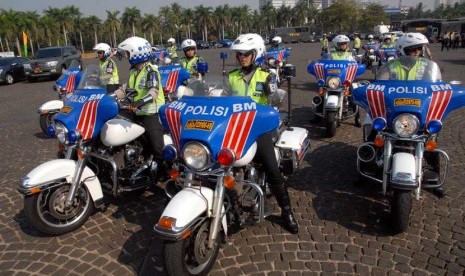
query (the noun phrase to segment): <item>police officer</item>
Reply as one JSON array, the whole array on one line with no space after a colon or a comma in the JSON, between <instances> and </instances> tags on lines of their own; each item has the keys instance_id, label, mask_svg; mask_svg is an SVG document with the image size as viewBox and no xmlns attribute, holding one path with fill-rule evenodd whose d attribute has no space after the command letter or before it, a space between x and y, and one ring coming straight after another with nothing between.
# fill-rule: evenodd
<instances>
[{"instance_id":1,"label":"police officer","mask_svg":"<svg viewBox=\"0 0 465 276\"><path fill-rule=\"evenodd\" d=\"M240 35L233 43L230 49L236 52L236 57L241 67L230 72L228 76L231 95L248 95L256 102L262 104L267 104L267 96L277 92L277 86L275 77L271 74L255 64L256 60L264 55L265 49L264 41L260 35L251 33ZM270 188L276 199L281 209L281 216L284 221L286 230L294 234L298 233L298 225L295 219L292 211L291 204L286 185L279 169L275 155L272 134L268 133L260 137L257 142L257 154L256 156L264 167L268 177Z\"/></svg>"},{"instance_id":2,"label":"police officer","mask_svg":"<svg viewBox=\"0 0 465 276\"><path fill-rule=\"evenodd\" d=\"M361 45L361 41L358 33L354 33L354 41L353 48L356 54L357 54L358 56L359 52Z\"/></svg>"},{"instance_id":3,"label":"police officer","mask_svg":"<svg viewBox=\"0 0 465 276\"><path fill-rule=\"evenodd\" d=\"M103 43L98 43L93 49L96 53L99 60L99 64L101 80L104 85L106 85L107 93L114 92L119 86L119 79L117 66L115 62L111 57L112 50L109 44Z\"/></svg>"},{"instance_id":4,"label":"police officer","mask_svg":"<svg viewBox=\"0 0 465 276\"><path fill-rule=\"evenodd\" d=\"M187 69L192 77L197 77L200 75L199 74L196 67L197 63L202 62L204 62L203 58L198 56L197 57L197 52L196 43L194 40L190 39L186 39L181 43L181 47L185 55L180 61L182 67Z\"/></svg>"},{"instance_id":5,"label":"police officer","mask_svg":"<svg viewBox=\"0 0 465 276\"><path fill-rule=\"evenodd\" d=\"M350 40L347 36L343 35L338 35L332 40L333 46L334 44L334 49L330 54L330 58L333 60L342 60L355 61L355 60L352 53L349 49L348 44Z\"/></svg>"},{"instance_id":6,"label":"police officer","mask_svg":"<svg viewBox=\"0 0 465 276\"><path fill-rule=\"evenodd\" d=\"M381 44L380 48L393 48L395 47L395 43L392 42L392 38L390 34L385 34L383 37L383 42Z\"/></svg>"},{"instance_id":7,"label":"police officer","mask_svg":"<svg viewBox=\"0 0 465 276\"><path fill-rule=\"evenodd\" d=\"M164 146L163 134L163 130L159 119L158 112L159 107L165 103L164 95L161 84L161 78L156 66L151 63L152 51L150 43L146 40L140 37L130 37L119 44L118 49L124 51L129 59L131 66L129 76L128 87L134 89L138 92L134 98L135 106L137 109L135 119L141 123L145 128L145 133L155 160L160 166L163 161L162 151Z\"/></svg>"},{"instance_id":8,"label":"police officer","mask_svg":"<svg viewBox=\"0 0 465 276\"><path fill-rule=\"evenodd\" d=\"M176 47L175 43L175 39L173 38L169 38L167 41L168 45L167 50L172 63L178 63L177 47Z\"/></svg>"}]
</instances>

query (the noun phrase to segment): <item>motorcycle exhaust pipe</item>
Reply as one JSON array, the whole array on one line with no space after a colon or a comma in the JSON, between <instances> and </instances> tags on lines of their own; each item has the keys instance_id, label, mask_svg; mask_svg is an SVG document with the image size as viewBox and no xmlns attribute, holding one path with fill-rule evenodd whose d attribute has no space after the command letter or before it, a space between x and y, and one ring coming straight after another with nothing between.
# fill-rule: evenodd
<instances>
[{"instance_id":1,"label":"motorcycle exhaust pipe","mask_svg":"<svg viewBox=\"0 0 465 276\"><path fill-rule=\"evenodd\" d=\"M357 156L360 161L366 163L372 161L375 157L375 153L376 155L375 149L372 144L373 143L365 143L358 148L357 152Z\"/></svg>"}]
</instances>

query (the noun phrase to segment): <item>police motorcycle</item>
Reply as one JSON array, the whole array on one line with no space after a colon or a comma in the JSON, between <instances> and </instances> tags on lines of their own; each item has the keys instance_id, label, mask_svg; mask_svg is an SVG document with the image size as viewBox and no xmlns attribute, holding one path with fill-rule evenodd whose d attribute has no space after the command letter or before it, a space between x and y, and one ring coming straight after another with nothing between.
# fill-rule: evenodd
<instances>
[{"instance_id":1,"label":"police motorcycle","mask_svg":"<svg viewBox=\"0 0 465 276\"><path fill-rule=\"evenodd\" d=\"M441 188L447 179L449 160L447 153L439 148L437 139L446 116L452 111L465 105L465 88L440 81L440 73L438 78L432 77L425 81L378 80L372 83L354 83L352 95L354 103L365 109L368 115L363 125L364 143L357 149L357 170L362 179L369 179L382 185L382 194L390 199L390 224L394 234L401 233L407 230L412 208L412 197L420 201L422 188ZM438 75L432 72L426 74L433 76Z\"/></svg>"},{"instance_id":2,"label":"police motorcycle","mask_svg":"<svg viewBox=\"0 0 465 276\"><path fill-rule=\"evenodd\" d=\"M276 77L279 85L283 84L286 80L283 73L283 68L286 64L286 60L290 55L290 48L282 48L278 49L270 49L265 53L264 62L265 60L265 65L269 71L273 73Z\"/></svg>"},{"instance_id":3,"label":"police motorcycle","mask_svg":"<svg viewBox=\"0 0 465 276\"><path fill-rule=\"evenodd\" d=\"M350 102L350 87L356 76L363 74L367 70L364 65L354 61L340 60L329 60L325 59L310 62L307 67L307 71L316 78L318 87L318 95L312 99L312 111L317 117L324 118L327 136L332 137L336 134L336 130L341 121L354 117L355 125L359 127L361 126L359 110L357 106Z\"/></svg>"},{"instance_id":4,"label":"police motorcycle","mask_svg":"<svg viewBox=\"0 0 465 276\"><path fill-rule=\"evenodd\" d=\"M70 67L66 70L63 73L56 81L52 87L53 91L58 92L58 100L54 100L48 101L40 106L38 110L39 116L39 122L41 129L43 133L47 134L47 129L49 125L53 122L53 116L60 111L64 104L63 104L66 100L73 92L77 88L82 75L82 71L80 63L77 61L72 61Z\"/></svg>"},{"instance_id":5,"label":"police motorcycle","mask_svg":"<svg viewBox=\"0 0 465 276\"><path fill-rule=\"evenodd\" d=\"M378 71L378 70L381 66L389 61L393 60L398 57L397 49L394 47L391 47L387 48L380 48L376 50L375 51L376 61L372 63L372 71L376 78Z\"/></svg>"},{"instance_id":6,"label":"police motorcycle","mask_svg":"<svg viewBox=\"0 0 465 276\"><path fill-rule=\"evenodd\" d=\"M373 63L378 62L378 58L375 53L375 52L378 48L379 45L376 43L373 43L369 44L365 44L365 48L364 46L365 52L362 60L362 64L363 64L367 67L365 68L371 69L373 64Z\"/></svg>"},{"instance_id":7,"label":"police motorcycle","mask_svg":"<svg viewBox=\"0 0 465 276\"><path fill-rule=\"evenodd\" d=\"M189 71L181 66L182 65L176 64L178 65L169 65L159 66L158 68L161 78L161 80L166 102L170 102L176 99L176 94L179 89L184 89L183 86L185 86L190 78L191 77Z\"/></svg>"},{"instance_id":8,"label":"police motorcycle","mask_svg":"<svg viewBox=\"0 0 465 276\"><path fill-rule=\"evenodd\" d=\"M104 195L123 196L131 192L140 192L156 184L158 164L153 160L152 155L145 150L147 141L143 135L145 129L131 120L134 111L141 107L145 102L134 103L133 98L136 94L135 90L126 89L126 93L115 93L107 95L106 88L100 81L98 66L88 66L83 74L78 88L67 100L64 107L55 115L53 124L47 128L49 135L57 138L62 148L66 149L67 158L52 160L37 166L24 177L17 190L24 195L24 212L30 223L39 231L53 235L60 235L74 230L82 226L96 208L104 208ZM172 144L169 135L164 136L166 144Z\"/></svg>"},{"instance_id":9,"label":"police motorcycle","mask_svg":"<svg viewBox=\"0 0 465 276\"><path fill-rule=\"evenodd\" d=\"M190 83L194 96L185 95L178 100L163 106L160 110L160 116L163 126L167 128L172 135L174 143L164 148L164 158L174 163L169 174L171 179L165 183L165 191L171 199L154 227L155 235L164 241L163 253L168 275L206 275L214 264L219 251L220 244L233 228L238 229L247 225L259 223L265 219L265 202L267 195L267 178L260 165L252 161L257 149L256 139L262 135L271 132L275 133L275 151L277 160L284 175L291 176L301 163L310 146L307 130L302 128L290 126L289 116L281 121L279 112L273 107L256 103L249 97L240 96L212 97L212 94L221 95L222 93L212 93L209 86L199 81ZM289 65L284 68L287 79L295 75L295 67ZM280 92L272 96L274 104L280 103L285 93Z\"/></svg>"},{"instance_id":10,"label":"police motorcycle","mask_svg":"<svg viewBox=\"0 0 465 276\"><path fill-rule=\"evenodd\" d=\"M169 57L168 51L165 49L159 49L155 47L152 47L152 59L154 64L157 65L167 65L171 64L171 60Z\"/></svg>"}]
</instances>

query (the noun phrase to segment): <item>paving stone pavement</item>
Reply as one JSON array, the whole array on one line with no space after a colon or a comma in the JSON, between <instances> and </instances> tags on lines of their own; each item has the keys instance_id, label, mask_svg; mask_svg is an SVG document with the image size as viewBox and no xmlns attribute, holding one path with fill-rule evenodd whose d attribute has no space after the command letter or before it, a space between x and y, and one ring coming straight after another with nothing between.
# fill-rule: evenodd
<instances>
[{"instance_id":1,"label":"paving stone pavement","mask_svg":"<svg viewBox=\"0 0 465 276\"><path fill-rule=\"evenodd\" d=\"M420 200L414 203L408 232L393 236L389 233L387 200L379 194L380 186L369 182L353 185L356 175L356 149L361 143L361 130L350 121L342 124L333 138L324 138L324 127L310 122L312 117L309 107L316 82L306 71L306 62L319 56L319 44L291 44L291 60L297 67L297 75L292 84L292 116L294 125L308 128L312 140L311 149L300 168L288 183L294 211L300 226L299 235L292 235L283 230L277 218L279 212L277 208L273 216L260 225L248 227L230 236L221 250L210 275L414 275L465 275L465 199L463 185L465 162L465 119L465 109L454 111L445 121L438 145L449 154L451 161L450 175L447 183L448 195L441 200L426 190ZM162 242L154 237L152 228L164 208L161 192L146 191L143 195L130 198L107 198L107 210L95 213L79 230L57 237L43 235L31 227L25 218L23 210L23 197L15 190L21 178L39 164L54 158L57 141L45 137L40 130L37 109L42 103L55 97L51 90L52 80L35 83L22 82L9 86L0 86L0 223L0 275L163 275ZM465 49L441 53L439 43L431 46L434 55L443 71L443 80L465 80ZM218 48L198 51L209 62L210 76L219 76L222 71ZM123 79L127 78L128 65L124 60L118 63ZM230 52L226 70L232 69L235 63ZM372 79L372 73L368 72L361 78ZM86 63L97 62L90 58Z\"/></svg>"}]
</instances>

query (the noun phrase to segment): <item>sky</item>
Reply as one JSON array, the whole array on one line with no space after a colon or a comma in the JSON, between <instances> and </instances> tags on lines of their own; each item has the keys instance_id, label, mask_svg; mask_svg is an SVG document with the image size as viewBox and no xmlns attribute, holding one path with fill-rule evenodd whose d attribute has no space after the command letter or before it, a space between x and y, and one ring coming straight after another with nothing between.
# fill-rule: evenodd
<instances>
[{"instance_id":1,"label":"sky","mask_svg":"<svg viewBox=\"0 0 465 276\"><path fill-rule=\"evenodd\" d=\"M259 0L235 0L231 1L225 0L163 0L96 0L92 1L88 0L1 0L0 9L22 11L35 11L40 15L50 7L55 8L63 8L72 5L78 7L84 17L94 15L103 20L106 19L106 10L112 11L119 10L121 15L124 11L126 7L137 7L141 12L141 14L158 14L160 7L168 6L176 2L186 8L193 8L200 5L208 7L215 7L220 5L229 4L229 6L234 6L247 5L253 10L258 9L258 4ZM363 1L377 3L390 6L394 5L397 6L400 0L365 0ZM402 6L415 6L422 0L402 0ZM428 9L433 9L434 4L434 0L423 0L423 5Z\"/></svg>"}]
</instances>

